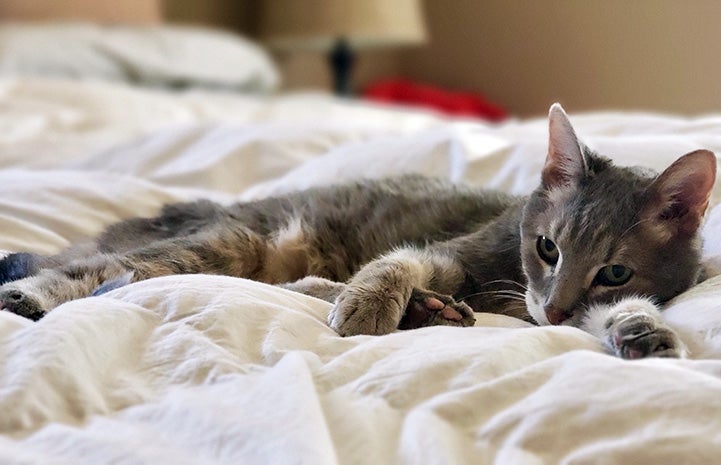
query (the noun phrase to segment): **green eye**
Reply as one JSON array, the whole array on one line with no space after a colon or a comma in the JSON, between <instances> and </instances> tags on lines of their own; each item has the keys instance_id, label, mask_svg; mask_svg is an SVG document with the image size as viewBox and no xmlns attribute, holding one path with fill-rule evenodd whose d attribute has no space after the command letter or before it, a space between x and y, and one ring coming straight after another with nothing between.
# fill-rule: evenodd
<instances>
[{"instance_id":1,"label":"green eye","mask_svg":"<svg viewBox=\"0 0 721 465\"><path fill-rule=\"evenodd\" d=\"M541 259L550 265L555 265L558 261L559 255L559 251L556 245L550 240L544 236L539 236L537 240L536 248L539 255Z\"/></svg>"},{"instance_id":2,"label":"green eye","mask_svg":"<svg viewBox=\"0 0 721 465\"><path fill-rule=\"evenodd\" d=\"M632 275L632 271L628 268L622 265L609 265L600 269L596 276L595 280L597 284L605 286L619 286L628 282Z\"/></svg>"}]
</instances>

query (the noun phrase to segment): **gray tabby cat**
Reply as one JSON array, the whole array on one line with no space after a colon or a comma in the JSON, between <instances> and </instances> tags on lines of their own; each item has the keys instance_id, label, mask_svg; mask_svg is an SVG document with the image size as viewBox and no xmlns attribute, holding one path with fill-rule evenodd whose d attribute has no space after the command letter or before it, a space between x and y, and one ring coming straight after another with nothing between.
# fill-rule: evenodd
<instances>
[{"instance_id":1,"label":"gray tabby cat","mask_svg":"<svg viewBox=\"0 0 721 465\"><path fill-rule=\"evenodd\" d=\"M579 326L600 337L611 352L626 358L653 356L683 357L686 349L673 330L666 326L652 302L663 303L690 287L700 278L700 226L715 178L716 160L712 152L701 150L684 155L657 177L639 169L618 167L581 144L560 105L551 107L549 149L539 187L528 197L516 197L416 176L313 189L278 197L224 207L205 200L165 206L156 218L134 218L111 226L93 243L75 247L51 258L22 253L12 254L0 262L0 308L36 320L61 303L153 277L181 273L227 274L275 284L298 281L284 286L334 301L328 323L341 335L378 334L430 325L471 326L474 322L473 312L497 312L544 324Z\"/></svg>"}]
</instances>

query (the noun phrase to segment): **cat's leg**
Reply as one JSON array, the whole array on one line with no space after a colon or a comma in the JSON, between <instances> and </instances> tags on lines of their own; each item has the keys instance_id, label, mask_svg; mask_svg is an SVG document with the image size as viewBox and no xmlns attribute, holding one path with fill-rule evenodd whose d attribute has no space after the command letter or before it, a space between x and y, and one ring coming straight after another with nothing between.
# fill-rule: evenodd
<instances>
[{"instance_id":1,"label":"cat's leg","mask_svg":"<svg viewBox=\"0 0 721 465\"><path fill-rule=\"evenodd\" d=\"M51 309L67 301L90 295L97 287L110 280L117 279L129 273L128 269L124 267L118 262L117 257L100 255L55 268L47 268L39 270L35 275L7 283L0 287L0 309L12 312L35 321L40 319Z\"/></svg>"},{"instance_id":2,"label":"cat's leg","mask_svg":"<svg viewBox=\"0 0 721 465\"><path fill-rule=\"evenodd\" d=\"M282 283L277 286L314 297L328 302L333 303L342 292L347 288L347 284L333 281L316 276L309 276L290 283Z\"/></svg>"},{"instance_id":3,"label":"cat's leg","mask_svg":"<svg viewBox=\"0 0 721 465\"><path fill-rule=\"evenodd\" d=\"M582 324L581 328L599 338L609 352L619 357L627 359L634 359L650 357L659 357L682 358L688 356L688 349L675 331L667 325L657 307L651 302L645 299L637 298L630 298L613 305L599 305L590 308Z\"/></svg>"},{"instance_id":4,"label":"cat's leg","mask_svg":"<svg viewBox=\"0 0 721 465\"><path fill-rule=\"evenodd\" d=\"M457 310L458 306L466 314L465 304L455 302L452 297L422 290L415 288L412 293L404 313L398 325L398 329L413 329L426 326L439 325L453 325L460 321L463 326L463 315ZM335 303L336 299L348 288L348 284L331 281L327 279L315 276L309 276L294 282L279 284L280 287L324 300L331 303Z\"/></svg>"},{"instance_id":5,"label":"cat's leg","mask_svg":"<svg viewBox=\"0 0 721 465\"><path fill-rule=\"evenodd\" d=\"M345 290L339 295L329 316L329 325L342 336L362 334L380 335L389 333L399 328L406 329L435 325L472 326L475 321L472 309L465 304L457 302L450 296L462 285L464 278L462 267L448 252L426 249L404 248L388 254L364 266L349 282Z\"/></svg>"},{"instance_id":6,"label":"cat's leg","mask_svg":"<svg viewBox=\"0 0 721 465\"><path fill-rule=\"evenodd\" d=\"M98 253L95 244L91 242L88 242L75 245L66 249L55 255L49 256L23 252L11 253L0 259L0 285L32 276L36 275L42 270L46 268L56 268L79 259L93 256Z\"/></svg>"},{"instance_id":7,"label":"cat's leg","mask_svg":"<svg viewBox=\"0 0 721 465\"><path fill-rule=\"evenodd\" d=\"M254 278L263 274L263 260L267 253L267 246L263 239L251 231L243 228L227 229L217 228L212 231L181 238L164 240L124 254L99 254L53 268L42 269L34 276L0 285L0 308L37 321L46 313L62 303L94 294L128 283L165 275L196 273L220 274L241 277Z\"/></svg>"}]
</instances>

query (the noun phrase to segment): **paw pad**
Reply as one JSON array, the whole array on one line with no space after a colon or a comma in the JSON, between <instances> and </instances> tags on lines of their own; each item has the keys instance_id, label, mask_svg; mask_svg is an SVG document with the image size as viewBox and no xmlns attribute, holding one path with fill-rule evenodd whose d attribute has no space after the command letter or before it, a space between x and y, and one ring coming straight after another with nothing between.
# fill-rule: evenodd
<instances>
[{"instance_id":1,"label":"paw pad","mask_svg":"<svg viewBox=\"0 0 721 465\"><path fill-rule=\"evenodd\" d=\"M438 325L471 326L476 322L472 311L466 304L456 302L451 297L439 295L429 292L415 289L412 294L404 315L399 325L399 329L413 329L428 326Z\"/></svg>"},{"instance_id":2,"label":"paw pad","mask_svg":"<svg viewBox=\"0 0 721 465\"><path fill-rule=\"evenodd\" d=\"M674 358L681 357L685 354L685 346L673 330L648 315L637 314L628 316L612 324L610 338L612 348L619 357L627 359L637 359L651 357L670 357Z\"/></svg>"}]
</instances>

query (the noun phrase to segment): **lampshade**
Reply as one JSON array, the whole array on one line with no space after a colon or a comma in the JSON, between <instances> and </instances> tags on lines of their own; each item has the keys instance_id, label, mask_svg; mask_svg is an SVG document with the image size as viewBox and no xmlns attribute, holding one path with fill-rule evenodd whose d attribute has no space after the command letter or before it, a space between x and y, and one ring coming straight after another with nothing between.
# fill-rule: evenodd
<instances>
[{"instance_id":1,"label":"lampshade","mask_svg":"<svg viewBox=\"0 0 721 465\"><path fill-rule=\"evenodd\" d=\"M417 44L425 41L426 36L420 0L263 0L261 4L263 8L261 18L261 36L270 47L281 50L300 49L329 50L339 38L345 39L354 49L363 48Z\"/></svg>"}]
</instances>

